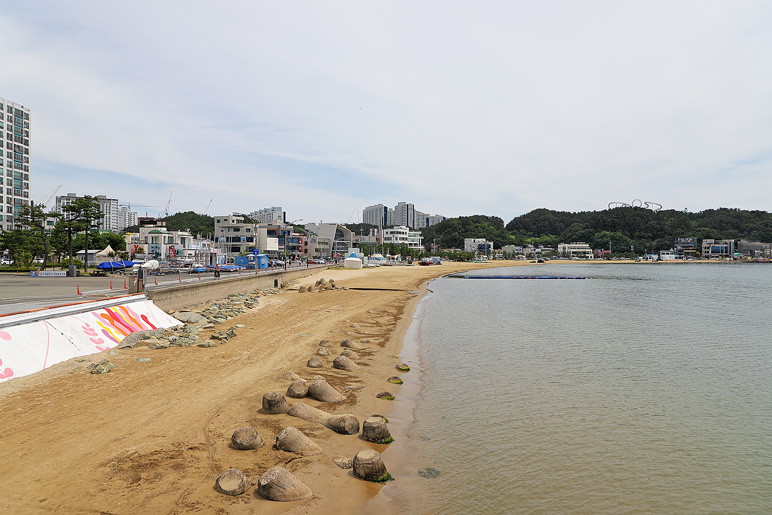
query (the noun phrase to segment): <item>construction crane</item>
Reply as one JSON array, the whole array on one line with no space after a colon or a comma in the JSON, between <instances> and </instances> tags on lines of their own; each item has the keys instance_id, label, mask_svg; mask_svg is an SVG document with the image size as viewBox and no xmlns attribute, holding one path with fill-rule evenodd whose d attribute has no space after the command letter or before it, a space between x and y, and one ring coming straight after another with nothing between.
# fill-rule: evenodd
<instances>
[{"instance_id":1,"label":"construction crane","mask_svg":"<svg viewBox=\"0 0 772 515\"><path fill-rule=\"evenodd\" d=\"M214 199L210 199L210 200L206 208L203 213L205 215L211 205L211 204L213 200Z\"/></svg>"},{"instance_id":2,"label":"construction crane","mask_svg":"<svg viewBox=\"0 0 772 515\"><path fill-rule=\"evenodd\" d=\"M173 191L171 189L169 199L165 208L164 213L164 218L168 217L170 204L171 204Z\"/></svg>"},{"instance_id":3,"label":"construction crane","mask_svg":"<svg viewBox=\"0 0 772 515\"><path fill-rule=\"evenodd\" d=\"M159 206L151 205L142 205L130 202L129 203L121 204L118 205L121 206L125 206L129 208L131 211L132 206L137 207L157 207Z\"/></svg>"},{"instance_id":4,"label":"construction crane","mask_svg":"<svg viewBox=\"0 0 772 515\"><path fill-rule=\"evenodd\" d=\"M59 184L54 191L49 197L44 204L43 207L46 208L48 204L51 200L56 194L62 186L64 184Z\"/></svg>"}]
</instances>

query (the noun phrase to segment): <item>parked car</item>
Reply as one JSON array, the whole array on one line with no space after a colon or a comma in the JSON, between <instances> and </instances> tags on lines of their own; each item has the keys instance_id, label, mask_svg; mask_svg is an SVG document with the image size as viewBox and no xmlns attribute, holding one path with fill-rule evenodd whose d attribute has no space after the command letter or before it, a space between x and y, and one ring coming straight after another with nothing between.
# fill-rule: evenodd
<instances>
[{"instance_id":1,"label":"parked car","mask_svg":"<svg viewBox=\"0 0 772 515\"><path fill-rule=\"evenodd\" d=\"M308 260L309 265L310 264L325 264L325 260L320 258L316 259L312 259L314 258Z\"/></svg>"},{"instance_id":2,"label":"parked car","mask_svg":"<svg viewBox=\"0 0 772 515\"><path fill-rule=\"evenodd\" d=\"M285 264L285 262L281 260L275 259L274 260L270 260L269 263L271 266L278 267L283 267Z\"/></svg>"}]
</instances>

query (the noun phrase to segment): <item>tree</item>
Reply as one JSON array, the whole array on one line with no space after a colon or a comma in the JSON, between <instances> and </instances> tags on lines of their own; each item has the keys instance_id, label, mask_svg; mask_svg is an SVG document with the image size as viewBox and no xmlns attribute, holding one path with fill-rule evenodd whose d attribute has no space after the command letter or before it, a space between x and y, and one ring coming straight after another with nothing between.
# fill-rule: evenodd
<instances>
[{"instance_id":1,"label":"tree","mask_svg":"<svg viewBox=\"0 0 772 515\"><path fill-rule=\"evenodd\" d=\"M0 232L0 247L7 250L11 258L17 266L29 267L34 257L33 253L36 242L32 239L31 234L27 231L18 228L8 231Z\"/></svg>"},{"instance_id":2,"label":"tree","mask_svg":"<svg viewBox=\"0 0 772 515\"><path fill-rule=\"evenodd\" d=\"M77 199L71 203L63 207L64 227L68 234L69 250L69 257L71 264L73 260L72 245L72 236L73 232L85 231L85 246L84 273L87 272L88 264L88 236L91 229L96 221L100 220L103 216L99 205L92 196L86 196Z\"/></svg>"},{"instance_id":3,"label":"tree","mask_svg":"<svg viewBox=\"0 0 772 515\"><path fill-rule=\"evenodd\" d=\"M47 229L47 221L48 217L55 218L62 216L57 213L46 214L43 204L36 204L32 200L29 205L22 206L21 210L15 219L15 225L20 229L28 228L39 239L43 246L43 264L42 269L45 270L48 262L49 252L49 233Z\"/></svg>"}]
</instances>

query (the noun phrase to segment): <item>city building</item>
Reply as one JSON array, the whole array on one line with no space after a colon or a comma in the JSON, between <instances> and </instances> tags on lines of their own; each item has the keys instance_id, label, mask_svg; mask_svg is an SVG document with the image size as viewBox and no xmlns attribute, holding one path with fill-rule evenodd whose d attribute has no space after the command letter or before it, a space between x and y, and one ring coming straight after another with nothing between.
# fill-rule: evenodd
<instances>
[{"instance_id":1,"label":"city building","mask_svg":"<svg viewBox=\"0 0 772 515\"><path fill-rule=\"evenodd\" d=\"M772 257L772 243L766 243L754 241L740 240L737 243L737 251L743 255L753 258L767 258Z\"/></svg>"},{"instance_id":2,"label":"city building","mask_svg":"<svg viewBox=\"0 0 772 515\"><path fill-rule=\"evenodd\" d=\"M232 257L238 256L241 252L250 253L255 248L256 243L257 224L252 222L245 222L244 216L234 215L215 216L214 242L216 247L223 256Z\"/></svg>"},{"instance_id":3,"label":"city building","mask_svg":"<svg viewBox=\"0 0 772 515\"><path fill-rule=\"evenodd\" d=\"M709 239L705 238L702 243L702 257L705 259L732 258L734 255L734 240L721 240Z\"/></svg>"},{"instance_id":4,"label":"city building","mask_svg":"<svg viewBox=\"0 0 772 515\"><path fill-rule=\"evenodd\" d=\"M118 232L122 232L128 227L134 226L138 224L138 217L137 212L131 210L130 206L120 206L118 212Z\"/></svg>"},{"instance_id":5,"label":"city building","mask_svg":"<svg viewBox=\"0 0 772 515\"><path fill-rule=\"evenodd\" d=\"M14 220L21 210L22 206L29 205L30 193L30 110L22 105L0 98L0 230L13 230Z\"/></svg>"},{"instance_id":6,"label":"city building","mask_svg":"<svg viewBox=\"0 0 772 515\"><path fill-rule=\"evenodd\" d=\"M560 243L557 247L557 252L561 255L570 258L576 257L579 258L593 259L593 251L587 243L581 242L573 242L571 243Z\"/></svg>"},{"instance_id":7,"label":"city building","mask_svg":"<svg viewBox=\"0 0 772 515\"><path fill-rule=\"evenodd\" d=\"M282 224L286 223L286 214L281 207L268 207L270 208L265 208L252 212L247 215L258 224L264 223L269 224L277 222L277 221Z\"/></svg>"},{"instance_id":8,"label":"city building","mask_svg":"<svg viewBox=\"0 0 772 515\"><path fill-rule=\"evenodd\" d=\"M416 210L413 204L406 202L400 202L392 209L382 204L378 204L366 207L363 211L362 222L368 224L385 227L390 226L404 226L415 229L420 229L434 225L446 220L446 217L439 215L430 215Z\"/></svg>"},{"instance_id":9,"label":"city building","mask_svg":"<svg viewBox=\"0 0 772 515\"><path fill-rule=\"evenodd\" d=\"M389 208L381 204L366 207L363 211L362 221L367 224L384 227L389 225L388 218Z\"/></svg>"},{"instance_id":10,"label":"city building","mask_svg":"<svg viewBox=\"0 0 772 515\"><path fill-rule=\"evenodd\" d=\"M308 255L312 257L335 258L343 258L353 246L354 235L349 229L342 225L335 223L309 223L304 226L308 239L309 251Z\"/></svg>"},{"instance_id":11,"label":"city building","mask_svg":"<svg viewBox=\"0 0 772 515\"><path fill-rule=\"evenodd\" d=\"M674 253L679 257L685 258L690 257L696 257L699 248L696 237L679 237L675 239L673 249Z\"/></svg>"},{"instance_id":12,"label":"city building","mask_svg":"<svg viewBox=\"0 0 772 515\"><path fill-rule=\"evenodd\" d=\"M92 198L98 204L103 216L97 222L96 226L107 231L117 233L122 230L119 225L119 207L117 199L110 199L103 195L98 195ZM56 197L55 211L62 214L64 206L74 203L78 199L85 198L74 193L69 193L66 195Z\"/></svg>"},{"instance_id":13,"label":"city building","mask_svg":"<svg viewBox=\"0 0 772 515\"><path fill-rule=\"evenodd\" d=\"M440 215L427 215L426 217L427 227L432 227L430 226L436 225L447 219L447 217Z\"/></svg>"},{"instance_id":14,"label":"city building","mask_svg":"<svg viewBox=\"0 0 772 515\"><path fill-rule=\"evenodd\" d=\"M411 203L403 202L399 202L394 209L393 219L389 225L398 226L403 226L411 228L416 228L416 217L415 219L416 211L414 205Z\"/></svg>"},{"instance_id":15,"label":"city building","mask_svg":"<svg viewBox=\"0 0 772 515\"><path fill-rule=\"evenodd\" d=\"M464 238L464 252L472 252L486 254L490 254L493 249L493 242L487 240L483 238Z\"/></svg>"},{"instance_id":16,"label":"city building","mask_svg":"<svg viewBox=\"0 0 772 515\"><path fill-rule=\"evenodd\" d=\"M192 264L213 265L217 263L217 251L210 240L194 238L188 231L168 231L164 222L155 222L140 224L138 233L126 233L124 237L128 254L130 259L153 259L161 261L175 261Z\"/></svg>"},{"instance_id":17,"label":"city building","mask_svg":"<svg viewBox=\"0 0 772 515\"><path fill-rule=\"evenodd\" d=\"M404 245L411 249L422 249L422 237L420 231L412 230L408 227L403 225L401 226L397 226L383 230L383 244Z\"/></svg>"}]
</instances>

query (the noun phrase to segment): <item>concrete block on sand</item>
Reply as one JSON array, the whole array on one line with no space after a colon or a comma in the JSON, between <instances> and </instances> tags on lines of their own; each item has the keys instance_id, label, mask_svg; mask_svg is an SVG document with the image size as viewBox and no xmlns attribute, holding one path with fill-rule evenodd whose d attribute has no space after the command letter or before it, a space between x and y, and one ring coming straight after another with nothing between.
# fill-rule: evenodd
<instances>
[{"instance_id":1,"label":"concrete block on sand","mask_svg":"<svg viewBox=\"0 0 772 515\"><path fill-rule=\"evenodd\" d=\"M215 488L217 491L226 495L236 496L241 494L251 487L251 483L249 481L240 470L231 468L223 472L217 479L215 484Z\"/></svg>"},{"instance_id":2,"label":"concrete block on sand","mask_svg":"<svg viewBox=\"0 0 772 515\"><path fill-rule=\"evenodd\" d=\"M264 498L269 500L285 502L295 501L305 499L311 497L313 493L310 488L303 483L289 471L283 467L278 466L270 469L262 476L258 480L257 492Z\"/></svg>"},{"instance_id":3,"label":"concrete block on sand","mask_svg":"<svg viewBox=\"0 0 772 515\"><path fill-rule=\"evenodd\" d=\"M264 444L263 440L254 428L250 427L244 427L234 432L231 438L231 442L234 449L241 450L250 450L259 448Z\"/></svg>"},{"instance_id":4,"label":"concrete block on sand","mask_svg":"<svg viewBox=\"0 0 772 515\"><path fill-rule=\"evenodd\" d=\"M274 444L274 449L287 451L306 456L310 456L317 455L322 453L322 448L294 426L288 426L279 433Z\"/></svg>"}]
</instances>

